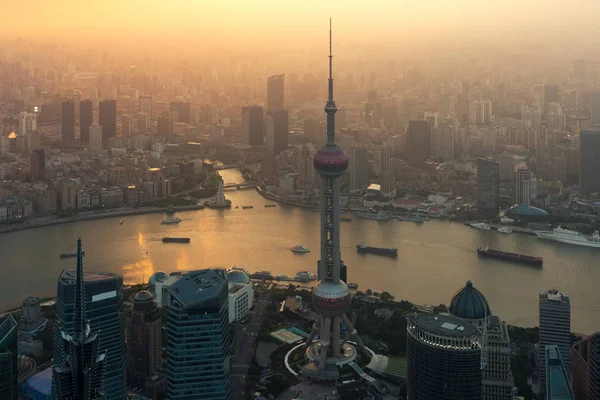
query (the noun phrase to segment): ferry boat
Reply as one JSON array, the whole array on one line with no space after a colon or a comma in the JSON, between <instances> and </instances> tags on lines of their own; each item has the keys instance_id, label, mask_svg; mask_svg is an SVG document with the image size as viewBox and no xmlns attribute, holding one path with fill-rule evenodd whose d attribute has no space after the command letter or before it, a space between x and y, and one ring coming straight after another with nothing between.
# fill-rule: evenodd
<instances>
[{"instance_id":1,"label":"ferry boat","mask_svg":"<svg viewBox=\"0 0 600 400\"><path fill-rule=\"evenodd\" d=\"M190 243L190 238L176 237L163 237L162 240L163 243Z\"/></svg>"},{"instance_id":2,"label":"ferry boat","mask_svg":"<svg viewBox=\"0 0 600 400\"><path fill-rule=\"evenodd\" d=\"M380 212L372 210L371 210L367 212L363 211L360 211L356 212L356 215L361 218L385 221L389 220L391 217L391 213L389 212Z\"/></svg>"},{"instance_id":3,"label":"ferry boat","mask_svg":"<svg viewBox=\"0 0 600 400\"><path fill-rule=\"evenodd\" d=\"M470 224L470 226L477 229L486 230L491 230L491 226L487 223L483 222L474 222Z\"/></svg>"},{"instance_id":4,"label":"ferry boat","mask_svg":"<svg viewBox=\"0 0 600 400\"><path fill-rule=\"evenodd\" d=\"M409 215L402 215L397 217L397 219L401 221L414 222L420 224L425 222L427 220L423 217L415 214L411 214Z\"/></svg>"},{"instance_id":5,"label":"ferry boat","mask_svg":"<svg viewBox=\"0 0 600 400\"><path fill-rule=\"evenodd\" d=\"M312 273L308 271L301 271L296 274L294 281L295 280L301 282L306 282L316 280L316 276Z\"/></svg>"},{"instance_id":6,"label":"ferry boat","mask_svg":"<svg viewBox=\"0 0 600 400\"><path fill-rule=\"evenodd\" d=\"M356 283L349 283L347 284L348 288L352 289L356 289L358 288L358 284Z\"/></svg>"},{"instance_id":7,"label":"ferry boat","mask_svg":"<svg viewBox=\"0 0 600 400\"><path fill-rule=\"evenodd\" d=\"M254 207L251 205L247 205L249 206L242 206L242 209L251 209Z\"/></svg>"},{"instance_id":8,"label":"ferry boat","mask_svg":"<svg viewBox=\"0 0 600 400\"><path fill-rule=\"evenodd\" d=\"M368 246L367 244L363 243L356 246L358 252L361 253L368 253L381 255L385 256L396 257L397 255L398 250L395 248L381 248Z\"/></svg>"},{"instance_id":9,"label":"ferry boat","mask_svg":"<svg viewBox=\"0 0 600 400\"><path fill-rule=\"evenodd\" d=\"M506 234L510 234L514 232L513 231L510 227L507 226L503 226L499 228L498 227L497 232Z\"/></svg>"},{"instance_id":10,"label":"ferry boat","mask_svg":"<svg viewBox=\"0 0 600 400\"><path fill-rule=\"evenodd\" d=\"M598 231L594 231L592 235L588 235L574 231L558 227L550 231L535 231L538 238L570 244L591 247L600 247L600 236Z\"/></svg>"},{"instance_id":11,"label":"ferry boat","mask_svg":"<svg viewBox=\"0 0 600 400\"><path fill-rule=\"evenodd\" d=\"M540 257L536 257L513 253L508 252L504 252L490 249L488 245L477 250L478 255L486 257L498 259L517 263L536 266L542 266L544 260Z\"/></svg>"},{"instance_id":12,"label":"ferry boat","mask_svg":"<svg viewBox=\"0 0 600 400\"><path fill-rule=\"evenodd\" d=\"M120 220L119 224L122 225L124 222L124 220Z\"/></svg>"},{"instance_id":13,"label":"ferry boat","mask_svg":"<svg viewBox=\"0 0 600 400\"><path fill-rule=\"evenodd\" d=\"M297 244L291 248L291 251L295 253L309 253L311 250L303 245L299 244Z\"/></svg>"},{"instance_id":14,"label":"ferry boat","mask_svg":"<svg viewBox=\"0 0 600 400\"><path fill-rule=\"evenodd\" d=\"M270 208L275 207L278 205L274 204L267 204L263 206L266 208Z\"/></svg>"},{"instance_id":15,"label":"ferry boat","mask_svg":"<svg viewBox=\"0 0 600 400\"><path fill-rule=\"evenodd\" d=\"M162 221L161 220L161 224L177 224L181 222L182 221L180 218L169 215Z\"/></svg>"},{"instance_id":16,"label":"ferry boat","mask_svg":"<svg viewBox=\"0 0 600 400\"><path fill-rule=\"evenodd\" d=\"M74 252L70 253L61 253L60 256L61 259L68 258L72 258L77 256L77 252ZM85 251L82 251L82 255L85 255Z\"/></svg>"},{"instance_id":17,"label":"ferry boat","mask_svg":"<svg viewBox=\"0 0 600 400\"><path fill-rule=\"evenodd\" d=\"M251 275L251 278L256 279L272 279L272 275L271 272L267 271L259 271L261 272L256 272Z\"/></svg>"}]
</instances>

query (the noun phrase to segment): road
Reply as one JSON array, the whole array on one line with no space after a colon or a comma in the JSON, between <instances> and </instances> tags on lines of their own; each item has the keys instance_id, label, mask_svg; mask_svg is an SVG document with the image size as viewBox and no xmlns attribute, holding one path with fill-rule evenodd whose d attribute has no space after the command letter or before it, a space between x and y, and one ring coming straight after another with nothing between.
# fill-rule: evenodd
<instances>
[{"instance_id":1,"label":"road","mask_svg":"<svg viewBox=\"0 0 600 400\"><path fill-rule=\"evenodd\" d=\"M244 326L245 330L242 334L241 338L235 352L231 370L231 400L245 399L246 381L250 364L254 356L257 344L257 337L260 331L263 321L266 309L271 299L270 292L265 291L257 301L256 307L249 323Z\"/></svg>"}]
</instances>

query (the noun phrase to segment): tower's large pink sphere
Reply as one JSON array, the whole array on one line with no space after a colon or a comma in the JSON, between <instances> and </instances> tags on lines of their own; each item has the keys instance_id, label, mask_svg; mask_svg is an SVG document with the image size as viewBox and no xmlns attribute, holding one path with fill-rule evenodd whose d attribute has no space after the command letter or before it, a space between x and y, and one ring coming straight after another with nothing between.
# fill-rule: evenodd
<instances>
[{"instance_id":1,"label":"tower's large pink sphere","mask_svg":"<svg viewBox=\"0 0 600 400\"><path fill-rule=\"evenodd\" d=\"M351 295L346 284L342 280L336 283L328 281L321 281L313 288L312 297L312 301L313 305L322 316L339 316L343 314L346 309L350 306L351 300Z\"/></svg>"},{"instance_id":2,"label":"tower's large pink sphere","mask_svg":"<svg viewBox=\"0 0 600 400\"><path fill-rule=\"evenodd\" d=\"M343 149L336 145L331 146L327 145L319 149L315 154L313 161L314 168L317 170L320 175L328 177L337 177L342 175L347 170L348 164L348 158Z\"/></svg>"}]
</instances>

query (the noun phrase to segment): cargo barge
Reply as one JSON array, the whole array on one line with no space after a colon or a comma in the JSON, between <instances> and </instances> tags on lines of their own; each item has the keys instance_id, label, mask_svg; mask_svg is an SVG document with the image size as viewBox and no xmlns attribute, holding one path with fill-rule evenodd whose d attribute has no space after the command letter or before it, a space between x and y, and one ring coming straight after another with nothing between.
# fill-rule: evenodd
<instances>
[{"instance_id":1,"label":"cargo barge","mask_svg":"<svg viewBox=\"0 0 600 400\"><path fill-rule=\"evenodd\" d=\"M540 257L536 257L501 251L491 249L487 246L477 249L478 255L491 258L517 263L534 266L543 266L543 259Z\"/></svg>"},{"instance_id":2,"label":"cargo barge","mask_svg":"<svg viewBox=\"0 0 600 400\"><path fill-rule=\"evenodd\" d=\"M380 255L385 256L393 257L397 257L397 254L398 250L394 248L384 248L372 247L367 245L363 243L356 246L358 252L361 253L367 253Z\"/></svg>"},{"instance_id":3,"label":"cargo barge","mask_svg":"<svg viewBox=\"0 0 600 400\"><path fill-rule=\"evenodd\" d=\"M162 240L163 243L190 243L190 238L186 238L180 237L181 238L171 237L166 237L162 238Z\"/></svg>"}]
</instances>

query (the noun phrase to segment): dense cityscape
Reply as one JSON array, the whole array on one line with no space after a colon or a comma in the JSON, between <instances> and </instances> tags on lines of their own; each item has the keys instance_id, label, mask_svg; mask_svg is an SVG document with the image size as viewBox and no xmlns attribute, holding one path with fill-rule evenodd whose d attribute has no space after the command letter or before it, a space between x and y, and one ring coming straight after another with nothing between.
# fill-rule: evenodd
<instances>
[{"instance_id":1,"label":"dense cityscape","mask_svg":"<svg viewBox=\"0 0 600 400\"><path fill-rule=\"evenodd\" d=\"M403 250L374 242L344 247L341 238L351 234L357 220L367 220L374 232L384 232L381 224L430 225L441 221L483 233L488 243L474 249L477 258L538 272L548 261L531 245L519 253L508 251L496 237L535 238L558 248L600 248L600 56L587 50L564 57L526 54L472 56L439 54L404 59L351 51L330 23L328 42L324 27L317 54L269 64L257 54L174 60L140 53L125 54L23 39L0 41L0 238L68 223L84 240L66 244L70 251L56 254L66 265L44 293L23 293L21 306L0 313L0 399L108 400L301 399L517 400L522 399L577 400L598 399L600 383L598 359L600 332L573 330L571 305L580 302L578 293L566 293L560 281L540 292L526 293L538 303L535 327L519 327L494 313L474 274L462 287L445 287L447 302L438 305L418 304L391 294L392 287L379 292L365 286L348 260L350 251L362 255L367 266L376 259L397 259ZM278 272L285 260L274 258L264 271L246 269L247 259L236 260L236 265L170 264L170 269L130 279L105 266L89 268L85 258L102 251L103 243L86 241L81 222L107 219L116 226L127 225L137 214L161 214L161 226L177 227L185 215L210 211L250 210L255 206L231 201L241 191L254 191L265 200L264 209L316 210L320 222L305 235L318 236L318 249L299 243L285 250L303 258L306 268L292 277ZM195 246L195 240L172 228L160 241L163 246ZM244 181L226 181L227 170L237 170Z\"/></svg>"}]
</instances>

